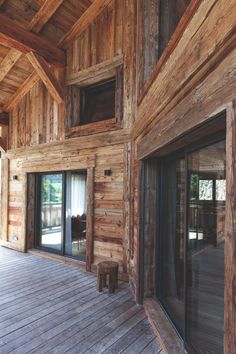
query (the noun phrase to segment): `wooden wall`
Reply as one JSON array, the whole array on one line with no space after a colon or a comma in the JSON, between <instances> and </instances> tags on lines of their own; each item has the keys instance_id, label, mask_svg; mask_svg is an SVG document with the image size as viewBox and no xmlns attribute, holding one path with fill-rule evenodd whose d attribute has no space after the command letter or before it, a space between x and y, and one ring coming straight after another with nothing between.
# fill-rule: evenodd
<instances>
[{"instance_id":1,"label":"wooden wall","mask_svg":"<svg viewBox=\"0 0 236 354\"><path fill-rule=\"evenodd\" d=\"M62 148L61 144L55 144L48 150L47 145L42 145L42 147L34 150L25 150L21 149L21 153L14 150L8 152L7 156L10 161L8 212L8 240L13 246L23 250L25 246L24 231L24 220L26 216L26 208L24 194L26 194L26 173L32 173L46 171L55 171L75 169L82 169L91 167L95 167L94 200L94 264L103 259L107 259L111 258L119 262L121 266L126 267L126 259L123 253L124 217L124 204L123 200L124 178L124 150L126 137L121 143L110 146L106 146L94 147L99 144L94 143L90 144L90 148L80 150L80 142L76 141L66 144ZM111 176L104 176L104 169L111 168L112 172ZM13 174L17 176L17 180L13 180ZM19 240L14 240L16 236Z\"/></svg>"},{"instance_id":2,"label":"wooden wall","mask_svg":"<svg viewBox=\"0 0 236 354\"><path fill-rule=\"evenodd\" d=\"M101 63L123 53L124 34L125 6L126 5L124 0L111 0L111 1L105 10L97 18L74 42L72 46L68 49L67 56L68 60L67 77L70 77L75 72L86 69L91 66Z\"/></svg>"},{"instance_id":3,"label":"wooden wall","mask_svg":"<svg viewBox=\"0 0 236 354\"><path fill-rule=\"evenodd\" d=\"M143 88L143 78L146 77L146 84L139 94L139 101L136 118L132 130L133 168L134 174L131 198L134 200L131 224L133 228L132 232L133 238L131 246L133 255L131 272L132 276L131 282L134 286L134 290L138 300L141 296L140 289L140 197L141 185L140 174L141 160L146 158L151 154L208 119L218 112L225 110L227 103L233 100L236 96L236 89L235 72L236 68L235 21L236 9L234 0L226 2L222 0L208 0L203 2L197 1L192 1L171 42L151 73L151 65L143 67L145 56L150 51L150 47L144 48L142 38L138 37L138 43L137 52L142 53L141 64L138 68L137 78L139 78L138 87Z\"/></svg>"},{"instance_id":4,"label":"wooden wall","mask_svg":"<svg viewBox=\"0 0 236 354\"><path fill-rule=\"evenodd\" d=\"M132 109L135 102L133 92L136 88L132 84L135 80L134 54L135 38L135 0L129 1L112 0L109 5L95 21L79 36L68 50L65 82L69 81L72 74L84 73L85 69L93 68L96 64L102 64L117 57L121 59L124 69L124 105L123 126L113 131L106 131L106 125L103 132L96 134L96 130L90 135L73 138L66 137L66 128L67 112L64 104L59 105L52 99L43 83L40 80L10 113L9 140L9 151L4 155L5 167L5 187L8 183L8 195L5 199L1 214L6 222L5 228L2 227L2 243L9 247L23 251L26 247L26 213L27 173L67 170L94 167L95 176L94 187L94 263L106 259L113 259L119 262L122 271L127 272L128 267L130 224L130 185L131 181L130 172L130 127L136 110ZM54 71L61 83L63 83L63 72ZM104 177L104 171L107 167L112 170L111 176ZM17 180L13 180L13 175L17 175Z\"/></svg>"}]
</instances>

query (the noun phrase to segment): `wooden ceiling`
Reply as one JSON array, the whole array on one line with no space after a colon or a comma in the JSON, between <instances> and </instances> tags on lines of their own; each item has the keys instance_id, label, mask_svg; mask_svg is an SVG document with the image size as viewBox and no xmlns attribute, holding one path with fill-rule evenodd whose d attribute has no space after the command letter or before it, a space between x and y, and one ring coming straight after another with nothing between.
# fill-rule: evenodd
<instances>
[{"instance_id":1,"label":"wooden ceiling","mask_svg":"<svg viewBox=\"0 0 236 354\"><path fill-rule=\"evenodd\" d=\"M59 103L62 99L61 90L50 69L49 65L65 66L66 61L65 50L82 31L95 19L108 4L111 0L0 0L0 112L9 111L12 107L17 97L21 97L37 80L41 79L48 88L50 92Z\"/></svg>"}]
</instances>

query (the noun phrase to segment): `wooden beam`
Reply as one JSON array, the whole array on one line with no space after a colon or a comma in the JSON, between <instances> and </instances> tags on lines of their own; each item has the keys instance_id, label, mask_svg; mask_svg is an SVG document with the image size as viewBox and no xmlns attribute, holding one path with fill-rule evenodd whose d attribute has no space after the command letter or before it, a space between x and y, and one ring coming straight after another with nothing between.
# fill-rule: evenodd
<instances>
[{"instance_id":1,"label":"wooden beam","mask_svg":"<svg viewBox=\"0 0 236 354\"><path fill-rule=\"evenodd\" d=\"M83 14L67 33L62 38L57 45L63 48L67 48L73 41L73 40L81 34L96 18L107 6L111 1L112 0L95 0L92 4Z\"/></svg>"},{"instance_id":2,"label":"wooden beam","mask_svg":"<svg viewBox=\"0 0 236 354\"><path fill-rule=\"evenodd\" d=\"M7 145L5 141L1 136L0 138L0 148L3 149L6 153L7 147Z\"/></svg>"},{"instance_id":3,"label":"wooden beam","mask_svg":"<svg viewBox=\"0 0 236 354\"><path fill-rule=\"evenodd\" d=\"M13 109L16 105L30 90L35 84L35 83L39 81L40 78L36 72L33 72L24 82L10 99L4 106L3 109L6 112L8 112Z\"/></svg>"},{"instance_id":4,"label":"wooden beam","mask_svg":"<svg viewBox=\"0 0 236 354\"><path fill-rule=\"evenodd\" d=\"M47 23L64 0L45 0L44 4L43 5L33 18L29 24L26 29L29 31L33 31L34 33L38 33L42 30L43 26ZM8 73L15 64L18 61L22 54L21 52L15 49L11 49L4 59L2 61L0 65L0 83L5 78ZM0 6L1 4L1 0L0 1Z\"/></svg>"},{"instance_id":5,"label":"wooden beam","mask_svg":"<svg viewBox=\"0 0 236 354\"><path fill-rule=\"evenodd\" d=\"M32 33L24 29L5 16L0 14L0 43L8 47L16 49L25 54L26 54L32 51L37 53L43 56L50 63L60 65L65 65L65 53L60 49L54 46L49 42L38 35Z\"/></svg>"},{"instance_id":6,"label":"wooden beam","mask_svg":"<svg viewBox=\"0 0 236 354\"><path fill-rule=\"evenodd\" d=\"M235 352L236 344L236 271L236 153L235 149L236 143L236 100L229 104L227 109L226 146L226 180L227 189L226 202L226 210L225 214L226 218L225 223L225 248L224 252L225 256L225 283L224 306L224 354L230 354Z\"/></svg>"},{"instance_id":7,"label":"wooden beam","mask_svg":"<svg viewBox=\"0 0 236 354\"><path fill-rule=\"evenodd\" d=\"M0 126L8 126L9 124L9 114L6 112L1 112L0 115Z\"/></svg>"},{"instance_id":8,"label":"wooden beam","mask_svg":"<svg viewBox=\"0 0 236 354\"><path fill-rule=\"evenodd\" d=\"M37 73L38 75L44 83L52 97L58 102L58 104L62 103L64 99L63 91L57 79L50 68L48 66L46 61L42 57L35 53L31 52L27 54L27 57L33 67Z\"/></svg>"},{"instance_id":9,"label":"wooden beam","mask_svg":"<svg viewBox=\"0 0 236 354\"><path fill-rule=\"evenodd\" d=\"M42 6L33 18L27 28L29 31L33 31L35 33L39 33L52 16L63 2L63 0L45 0L44 4Z\"/></svg>"},{"instance_id":10,"label":"wooden beam","mask_svg":"<svg viewBox=\"0 0 236 354\"><path fill-rule=\"evenodd\" d=\"M2 61L0 65L0 82L3 81L3 80L11 69L15 64L22 54L21 52L15 49L11 49L9 52Z\"/></svg>"},{"instance_id":11,"label":"wooden beam","mask_svg":"<svg viewBox=\"0 0 236 354\"><path fill-rule=\"evenodd\" d=\"M113 58L98 64L92 66L86 69L77 71L67 75L66 85L71 85L76 84L79 86L81 86L93 84L102 80L104 80L116 75L116 68L123 64L123 55L118 55L113 57Z\"/></svg>"}]
</instances>

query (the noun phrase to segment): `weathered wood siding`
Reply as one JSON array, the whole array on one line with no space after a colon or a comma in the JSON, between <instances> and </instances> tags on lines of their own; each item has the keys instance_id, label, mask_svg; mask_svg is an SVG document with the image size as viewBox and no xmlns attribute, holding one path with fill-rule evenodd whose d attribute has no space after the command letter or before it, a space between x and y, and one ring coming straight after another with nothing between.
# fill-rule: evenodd
<instances>
[{"instance_id":1,"label":"weathered wood siding","mask_svg":"<svg viewBox=\"0 0 236 354\"><path fill-rule=\"evenodd\" d=\"M68 49L67 56L68 60L67 73L68 77L75 72L86 69L91 66L101 63L123 53L124 31L124 26L125 0L112 0L105 10L97 18L74 42L72 46Z\"/></svg>"},{"instance_id":2,"label":"weathered wood siding","mask_svg":"<svg viewBox=\"0 0 236 354\"><path fill-rule=\"evenodd\" d=\"M138 173L140 166L140 161L180 136L207 120L217 112L223 111L228 103L236 97L236 82L235 77L236 71L235 20L236 12L235 1L231 0L226 3L222 0L209 0L202 2L192 1L191 6L198 6L195 13L173 49L167 48L171 54L163 65L156 64L156 76L148 79L144 92L141 92L139 104L137 110L137 118L134 123L132 131L133 141L133 168L134 173L132 192L132 199L134 200L132 218L133 231L132 250L134 256L131 265L133 265L131 272L137 298L140 296L140 249L139 245L140 239L140 181ZM138 52L142 44L139 37ZM138 87L142 87L142 81L138 83Z\"/></svg>"},{"instance_id":3,"label":"weathered wood siding","mask_svg":"<svg viewBox=\"0 0 236 354\"><path fill-rule=\"evenodd\" d=\"M135 68L134 64L136 0L126 1L112 0L108 7L101 14L75 41L67 53L67 65L65 81L69 81L70 75L119 56L123 56L122 62L124 66L124 103L123 126L114 131L106 131L106 125L102 133L96 135L96 130L86 137L70 138L65 137L67 114L64 104L58 105L49 94L43 83L39 81L11 112L10 116L9 139L9 151L5 157L9 166L6 178L9 184L7 201L2 211L2 215L8 213L6 229L2 238L4 244L15 249L25 250L26 198L27 173L33 173L47 171L56 171L94 167L95 180L94 187L94 223L93 227L94 235L94 263L106 259L113 259L119 262L124 271L128 270L130 222L130 185L131 181L130 172L130 128L135 116L134 106L135 102ZM63 86L63 72L58 69L54 72ZM104 168L110 168L112 172L111 176L104 177ZM17 175L17 180L13 180L13 175Z\"/></svg>"}]
</instances>

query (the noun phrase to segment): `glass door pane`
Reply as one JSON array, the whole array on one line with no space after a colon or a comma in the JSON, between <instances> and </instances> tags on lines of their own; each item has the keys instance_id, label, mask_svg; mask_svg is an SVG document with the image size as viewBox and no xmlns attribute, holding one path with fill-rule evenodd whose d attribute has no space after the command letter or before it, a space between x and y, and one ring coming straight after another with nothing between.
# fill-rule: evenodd
<instances>
[{"instance_id":1,"label":"glass door pane","mask_svg":"<svg viewBox=\"0 0 236 354\"><path fill-rule=\"evenodd\" d=\"M67 188L66 213L66 237L65 252L67 255L75 257L84 262L86 261L86 219L87 205L86 198L87 180L87 176L86 172L80 171L76 172L67 172Z\"/></svg>"},{"instance_id":2,"label":"glass door pane","mask_svg":"<svg viewBox=\"0 0 236 354\"><path fill-rule=\"evenodd\" d=\"M40 225L39 246L50 249L60 252L62 251L63 226L63 175L58 173L59 174L45 174L40 176L40 208L39 221Z\"/></svg>"},{"instance_id":3,"label":"glass door pane","mask_svg":"<svg viewBox=\"0 0 236 354\"><path fill-rule=\"evenodd\" d=\"M183 334L184 322L184 250L184 224L185 191L185 159L178 159L167 162L163 165L162 185L161 210L161 229L160 256L161 260L160 269L160 278L161 284L157 284L160 290L160 298L163 305L169 314L179 331Z\"/></svg>"},{"instance_id":4,"label":"glass door pane","mask_svg":"<svg viewBox=\"0 0 236 354\"><path fill-rule=\"evenodd\" d=\"M225 214L226 184L226 168L225 141L220 142L194 152L188 155L188 203L187 264L187 341L191 348L193 353L223 354L224 302L224 236Z\"/></svg>"}]
</instances>

